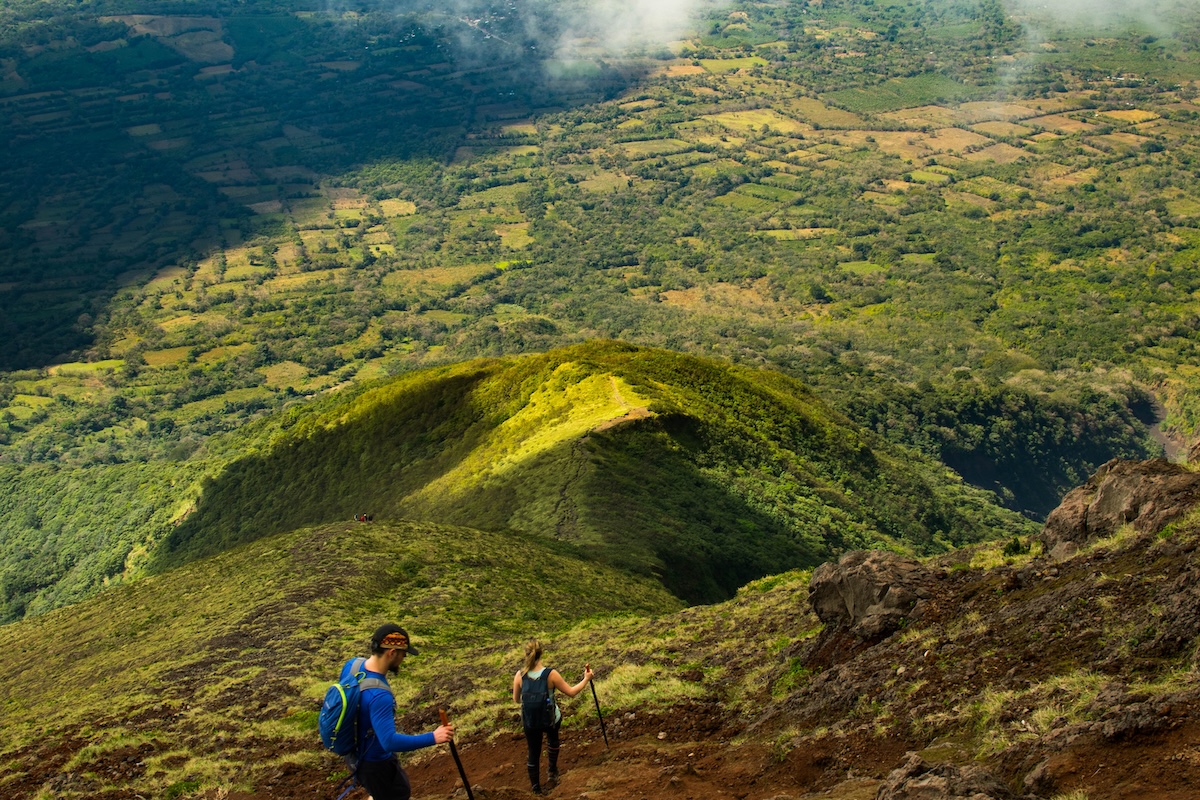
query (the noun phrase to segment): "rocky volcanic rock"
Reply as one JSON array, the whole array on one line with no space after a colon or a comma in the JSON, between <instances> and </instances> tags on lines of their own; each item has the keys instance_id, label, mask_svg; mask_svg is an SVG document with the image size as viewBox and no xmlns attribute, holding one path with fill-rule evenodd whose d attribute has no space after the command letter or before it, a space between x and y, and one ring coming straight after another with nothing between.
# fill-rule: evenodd
<instances>
[{"instance_id":1,"label":"rocky volcanic rock","mask_svg":"<svg viewBox=\"0 0 1200 800\"><path fill-rule=\"evenodd\" d=\"M890 774L877 790L876 800L996 800L1014 800L1017 796L1006 786L985 770L978 767L961 767L951 764L928 764L917 753L910 753L906 762Z\"/></svg>"},{"instance_id":2,"label":"rocky volcanic rock","mask_svg":"<svg viewBox=\"0 0 1200 800\"><path fill-rule=\"evenodd\" d=\"M815 569L810 584L810 602L817 616L830 628L843 628L865 639L885 636L898 629L906 618L912 618L917 614L919 601L930 596L928 587L933 578L919 562L889 552L879 551L854 551L844 554L836 564L826 563Z\"/></svg>"},{"instance_id":3,"label":"rocky volcanic rock","mask_svg":"<svg viewBox=\"0 0 1200 800\"><path fill-rule=\"evenodd\" d=\"M1160 458L1144 461L1112 460L1103 465L1084 485L1069 492L1048 518L1041 537L1047 551L1061 553L1089 539L1109 536L1124 524L1129 524L1140 533L1153 533L1192 509L1200 500L1200 473L1193 473L1186 467Z\"/></svg>"}]
</instances>

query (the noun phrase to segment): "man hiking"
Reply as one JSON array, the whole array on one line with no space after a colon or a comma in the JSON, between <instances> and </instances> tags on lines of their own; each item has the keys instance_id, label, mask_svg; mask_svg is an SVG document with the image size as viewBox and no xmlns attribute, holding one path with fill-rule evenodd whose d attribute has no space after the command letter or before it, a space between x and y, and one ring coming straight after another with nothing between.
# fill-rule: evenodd
<instances>
[{"instance_id":1,"label":"man hiking","mask_svg":"<svg viewBox=\"0 0 1200 800\"><path fill-rule=\"evenodd\" d=\"M545 667L542 663L543 647L539 640L533 639L526 644L523 666L514 676L512 685L513 701L522 705L522 722L528 749L527 768L533 793L542 793L540 778L540 761L543 733L546 737L549 768L546 789L553 788L559 781L558 760L560 748L560 731L562 716L553 696L556 690L570 697L576 696L592 680L593 672L586 665L582 681L571 687L557 670Z\"/></svg>"},{"instance_id":2,"label":"man hiking","mask_svg":"<svg viewBox=\"0 0 1200 800\"><path fill-rule=\"evenodd\" d=\"M341 675L342 681L354 675L356 662L361 662L360 671L365 673L365 678L381 681L385 686L370 685L362 690L359 711L358 728L361 738L358 744L358 761L355 773L358 781L374 800L409 800L411 793L410 781L405 771L399 764L398 753L449 742L453 736L453 725L445 724L428 733L413 736L397 732L395 726L395 700L387 682L387 675L397 673L401 663L409 655L418 655L418 650L412 646L407 632L397 625L389 623L377 629L371 639L371 656L365 660L352 659L344 665Z\"/></svg>"}]
</instances>

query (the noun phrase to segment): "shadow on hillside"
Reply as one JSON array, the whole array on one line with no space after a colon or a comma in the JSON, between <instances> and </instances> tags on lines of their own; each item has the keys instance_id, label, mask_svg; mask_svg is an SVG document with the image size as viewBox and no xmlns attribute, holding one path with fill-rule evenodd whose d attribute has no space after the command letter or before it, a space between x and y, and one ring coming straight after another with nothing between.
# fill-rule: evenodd
<instances>
[{"instance_id":1,"label":"shadow on hillside","mask_svg":"<svg viewBox=\"0 0 1200 800\"><path fill-rule=\"evenodd\" d=\"M206 481L196 509L157 548L148 569L157 572L279 532L337 520L349 520L367 512L376 517L404 517L402 500L459 463L493 425L475 405L470 391L487 373L482 370L436 381L410 382L410 389L388 403L379 403L346 424L305 431L264 453L235 461L214 479Z\"/></svg>"},{"instance_id":2,"label":"shadow on hillside","mask_svg":"<svg viewBox=\"0 0 1200 800\"><path fill-rule=\"evenodd\" d=\"M53 58L27 54L12 63L25 84L9 91L0 127L9 155L0 167L0 362L0 371L41 367L65 358L106 355L95 335L120 287L144 285L162 266L192 266L216 248L286 231L291 223L265 207L312 190L312 183L382 164L376 184L398 184L394 164L417 161L434 166L432 176L480 126L588 103L613 95L641 77L638 70L582 63L551 71L532 48L463 26L462 20L439 20L437 29L424 29L401 17L376 17L351 23L320 15L305 19L290 15L225 18L223 33L234 54L227 64L185 59L170 38L143 36L118 49L55 48ZM432 201L453 205L452 187L434 187Z\"/></svg>"},{"instance_id":3,"label":"shadow on hillside","mask_svg":"<svg viewBox=\"0 0 1200 800\"><path fill-rule=\"evenodd\" d=\"M491 374L485 365L470 373L434 380L414 379L382 401L364 402L338 427L315 426L265 454L242 458L205 486L197 508L156 550L150 570L161 571L278 532L370 514L376 519L403 519L506 531L558 541L599 562L658 579L670 592L690 603L708 603L730 598L743 584L767 574L822 563L845 543L794 529L785 520L756 507L726 482L700 468L706 454L693 420L685 417L644 418L561 442L499 471L478 474L477 448L506 418L483 406L473 390ZM518 452L527 442L508 442L503 452Z\"/></svg>"}]
</instances>

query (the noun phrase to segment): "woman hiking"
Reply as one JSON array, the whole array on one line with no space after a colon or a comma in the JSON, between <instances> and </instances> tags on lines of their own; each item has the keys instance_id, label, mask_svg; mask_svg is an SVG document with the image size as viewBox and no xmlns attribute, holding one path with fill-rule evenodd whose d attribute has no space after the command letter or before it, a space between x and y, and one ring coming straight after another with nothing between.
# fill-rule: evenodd
<instances>
[{"instance_id":1,"label":"woman hiking","mask_svg":"<svg viewBox=\"0 0 1200 800\"><path fill-rule=\"evenodd\" d=\"M549 768L546 790L558 784L559 777L557 761L560 749L559 733L562 717L554 696L556 690L572 698L587 686L593 677L593 671L586 665L582 681L571 687L557 670L545 667L542 663L543 647L540 641L533 639L526 644L523 666L513 677L513 701L522 706L522 722L528 748L527 769L533 793L541 793L540 772L540 759L543 733L546 737Z\"/></svg>"}]
</instances>

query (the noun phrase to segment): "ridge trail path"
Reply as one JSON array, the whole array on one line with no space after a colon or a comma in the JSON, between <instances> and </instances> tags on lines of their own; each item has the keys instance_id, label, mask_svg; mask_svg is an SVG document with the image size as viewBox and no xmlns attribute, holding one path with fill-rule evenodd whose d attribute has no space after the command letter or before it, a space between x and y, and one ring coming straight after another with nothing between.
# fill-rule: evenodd
<instances>
[{"instance_id":1,"label":"ridge trail path","mask_svg":"<svg viewBox=\"0 0 1200 800\"><path fill-rule=\"evenodd\" d=\"M705 721L690 716L705 713L698 709L661 718L619 722L614 727L608 717L610 749L606 749L595 720L585 729L563 729L560 761L561 783L544 796L574 800L652 800L666 797L687 800L872 800L881 780L842 772L831 784L828 769L846 755L828 751L800 754L795 751L780 758L757 743L736 745L719 738L694 737L691 729ZM477 800L528 800L532 797L525 768L526 748L523 734L514 731L485 742L460 744L459 752ZM449 751L408 765L416 800L466 796ZM903 758L904 746L879 749L874 758L860 750L859 759L877 760L877 768L884 773ZM544 754L541 766L544 781L547 766Z\"/></svg>"},{"instance_id":2,"label":"ridge trail path","mask_svg":"<svg viewBox=\"0 0 1200 800\"><path fill-rule=\"evenodd\" d=\"M561 783L544 796L569 800L873 800L883 779L923 745L898 738L873 738L868 731L807 743L789 751L741 732L730 737L715 724L712 706L695 705L676 708L666 714L606 717L611 748L606 750L594 717L584 728L563 729L560 761ZM1090 800L1196 800L1195 769L1200 760L1200 723L1192 722L1177 729L1129 741L1106 742L1090 736L1053 757L1058 786L1044 798L1081 789ZM487 741L460 743L459 752L477 800L531 800L525 768L526 748L523 734L514 729ZM466 795L448 750L440 748L436 755L408 765L416 800L465 799ZM543 754L542 775L547 773ZM1168 780L1163 769L1173 772Z\"/></svg>"}]
</instances>

